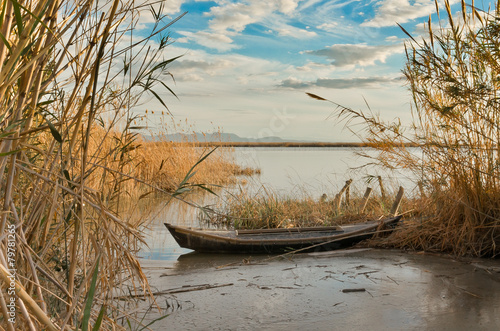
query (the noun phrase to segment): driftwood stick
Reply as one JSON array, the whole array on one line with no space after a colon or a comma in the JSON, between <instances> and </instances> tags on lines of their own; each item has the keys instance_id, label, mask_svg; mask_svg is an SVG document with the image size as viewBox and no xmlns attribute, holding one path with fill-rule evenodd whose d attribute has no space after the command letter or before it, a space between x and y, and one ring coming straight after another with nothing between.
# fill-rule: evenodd
<instances>
[{"instance_id":1,"label":"driftwood stick","mask_svg":"<svg viewBox=\"0 0 500 331\"><path fill-rule=\"evenodd\" d=\"M180 293L188 292L197 291L216 288L225 287L235 285L232 283L226 283L228 284L213 285L207 284L194 287L190 286L184 288L161 291L153 293L153 295L173 294Z\"/></svg>"},{"instance_id":2,"label":"driftwood stick","mask_svg":"<svg viewBox=\"0 0 500 331\"><path fill-rule=\"evenodd\" d=\"M353 288L349 289L343 289L342 292L345 293L360 292L364 292L367 290L364 288Z\"/></svg>"},{"instance_id":3,"label":"driftwood stick","mask_svg":"<svg viewBox=\"0 0 500 331\"><path fill-rule=\"evenodd\" d=\"M404 192L404 188L400 186L397 195L390 212L391 215L394 216L397 214Z\"/></svg>"},{"instance_id":4,"label":"driftwood stick","mask_svg":"<svg viewBox=\"0 0 500 331\"><path fill-rule=\"evenodd\" d=\"M364 195L363 200L362 198L361 204L360 213L363 213L365 209L369 199L370 195L372 191L372 189L371 187L367 187L367 188Z\"/></svg>"},{"instance_id":5,"label":"driftwood stick","mask_svg":"<svg viewBox=\"0 0 500 331\"><path fill-rule=\"evenodd\" d=\"M215 285L206 284L193 286L189 285L186 286L181 288L177 288L166 290L155 292L152 293L153 296L170 294L174 294L188 292L204 290L210 289L231 286L235 284L233 283L229 283L225 284ZM143 293L141 294L136 294L116 297L115 299L124 299L141 297L147 295Z\"/></svg>"},{"instance_id":6,"label":"driftwood stick","mask_svg":"<svg viewBox=\"0 0 500 331\"><path fill-rule=\"evenodd\" d=\"M345 191L345 205L347 208L350 204L350 186L347 186L346 190Z\"/></svg>"},{"instance_id":7,"label":"driftwood stick","mask_svg":"<svg viewBox=\"0 0 500 331\"><path fill-rule=\"evenodd\" d=\"M344 186L336 196L334 200L335 205L336 203L337 209L340 209L341 201L342 200L341 198L344 193L348 189L351 184L353 180L351 179L349 179L345 184Z\"/></svg>"},{"instance_id":8,"label":"driftwood stick","mask_svg":"<svg viewBox=\"0 0 500 331\"><path fill-rule=\"evenodd\" d=\"M378 180L381 193L381 197L382 201L384 201L386 196L385 189L383 184L382 177L380 176L378 176Z\"/></svg>"}]
</instances>

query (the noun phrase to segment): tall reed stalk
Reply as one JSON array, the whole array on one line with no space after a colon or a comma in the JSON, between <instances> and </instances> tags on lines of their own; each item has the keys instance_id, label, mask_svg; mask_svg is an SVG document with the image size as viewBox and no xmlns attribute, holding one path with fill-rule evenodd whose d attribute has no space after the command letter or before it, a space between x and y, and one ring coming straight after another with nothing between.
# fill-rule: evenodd
<instances>
[{"instance_id":1,"label":"tall reed stalk","mask_svg":"<svg viewBox=\"0 0 500 331\"><path fill-rule=\"evenodd\" d=\"M130 153L137 145L132 109L145 93L165 104L158 95L158 88L172 92L164 82L168 64L175 59L163 60L162 54L169 41L165 31L173 21L167 23L162 15L162 2L109 1L0 0L0 201L2 208L0 214L0 290L1 326L7 330L48 330L118 328L117 317L127 315L127 310L113 299L123 291L148 291L147 281L134 254L143 238L136 225L118 218L119 192L127 179L126 166L130 160ZM152 27L146 36L134 31L140 17L149 17ZM113 143L103 146L112 133ZM103 135L93 135L95 128L99 128ZM119 164L111 169L110 163Z\"/></svg>"},{"instance_id":2,"label":"tall reed stalk","mask_svg":"<svg viewBox=\"0 0 500 331\"><path fill-rule=\"evenodd\" d=\"M449 1L444 1L444 13L439 13L439 4L436 0L436 7L439 20L435 27L429 16L427 37L419 42L402 28L410 38L406 45L407 62L404 71L413 99L414 110L412 127L408 130L404 129L400 122L386 123L372 114L337 105L338 116L347 120L360 119L366 123L367 139L375 144L380 151L379 160L383 165L411 169L423 190L420 207L424 217L394 236L391 244L418 249L451 252L458 255L495 256L500 253L500 110L499 96L500 56L498 50L500 46L499 7L489 13L483 13L462 1L462 13L453 16ZM407 141L421 146L418 154L410 151L404 146ZM327 100L311 94L314 99Z\"/></svg>"}]
</instances>

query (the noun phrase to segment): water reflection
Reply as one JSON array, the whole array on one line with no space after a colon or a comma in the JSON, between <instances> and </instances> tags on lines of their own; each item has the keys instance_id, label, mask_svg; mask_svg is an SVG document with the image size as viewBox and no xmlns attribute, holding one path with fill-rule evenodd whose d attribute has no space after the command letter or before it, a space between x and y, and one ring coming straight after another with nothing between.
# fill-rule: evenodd
<instances>
[{"instance_id":1,"label":"water reflection","mask_svg":"<svg viewBox=\"0 0 500 331\"><path fill-rule=\"evenodd\" d=\"M395 188L401 184L405 185L407 192L411 195L412 184L404 172L387 171L373 165L359 168L367 163L367 159L361 157L357 154L363 152L374 155L372 150L361 148L235 148L235 161L242 166L261 169L261 174L241 179L239 184L217 191L218 197L206 194L192 195L186 198L201 206L214 204L220 201L230 194L243 190L251 194L264 194L268 192L295 197L309 196L318 200L323 193L332 198L344 184L347 179L353 178L352 190L363 192L368 184L376 189L378 183L367 184L367 177L382 175L386 189ZM149 199L149 228L147 235L148 248L142 249L141 256L148 259L175 260L179 255L191 251L179 247L169 233L164 224L166 222L174 224L197 227L200 225L198 216L199 210L175 199L166 206L165 199Z\"/></svg>"},{"instance_id":2,"label":"water reflection","mask_svg":"<svg viewBox=\"0 0 500 331\"><path fill-rule=\"evenodd\" d=\"M149 219L146 234L147 247L142 247L139 257L155 260L176 260L179 255L190 252L191 250L179 247L164 225L164 223L170 223L188 226L198 226L198 209L178 200L172 200L167 205L165 199L160 198L162 197L148 200L149 208L147 212ZM202 203L203 195L197 197L198 203Z\"/></svg>"},{"instance_id":3,"label":"water reflection","mask_svg":"<svg viewBox=\"0 0 500 331\"><path fill-rule=\"evenodd\" d=\"M332 194L337 192L347 179L354 179L353 187L365 190L367 182L371 176L381 176L389 187L404 184L408 189L410 185L409 174L402 171L389 171L374 165L367 165L371 161L358 153L365 153L373 157L377 154L374 150L365 148L263 148L235 148L235 154L237 162L242 165L261 169L261 175L251 178L250 183L247 188L251 192L257 190L263 185L283 194L290 194L290 192L298 192L320 197L322 193Z\"/></svg>"}]
</instances>

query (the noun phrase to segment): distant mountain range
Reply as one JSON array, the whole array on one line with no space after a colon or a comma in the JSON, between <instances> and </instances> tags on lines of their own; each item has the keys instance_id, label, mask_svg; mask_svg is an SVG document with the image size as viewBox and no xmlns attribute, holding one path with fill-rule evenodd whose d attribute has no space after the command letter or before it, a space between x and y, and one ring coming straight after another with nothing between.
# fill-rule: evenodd
<instances>
[{"instance_id":1,"label":"distant mountain range","mask_svg":"<svg viewBox=\"0 0 500 331\"><path fill-rule=\"evenodd\" d=\"M182 133L168 134L162 137L163 138L168 141L183 142L259 142L263 143L276 142L276 143L283 142L305 142L300 140L285 140L281 138L276 136L272 136L260 138L253 138L241 137L235 134L231 133L211 133L205 134L196 132L188 134ZM145 137L147 140L151 140L151 137Z\"/></svg>"}]
</instances>

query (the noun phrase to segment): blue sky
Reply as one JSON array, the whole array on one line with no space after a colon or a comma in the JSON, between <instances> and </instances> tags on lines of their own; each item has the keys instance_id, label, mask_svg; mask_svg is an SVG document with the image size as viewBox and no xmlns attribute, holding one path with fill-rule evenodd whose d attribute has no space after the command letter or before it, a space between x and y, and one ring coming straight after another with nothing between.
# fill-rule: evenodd
<instances>
[{"instance_id":1,"label":"blue sky","mask_svg":"<svg viewBox=\"0 0 500 331\"><path fill-rule=\"evenodd\" d=\"M435 12L434 0L323 1L319 0L213 1L199 1L167 0L165 13L173 18L187 10L187 15L172 26L170 32L175 41L167 50L165 57L184 55L169 68L176 81L168 83L179 96L179 100L165 94L166 101L176 121L188 120L193 126L193 130L208 132L219 130L253 138L273 135L288 139L302 139L320 141L357 141L354 136L340 124L331 119L325 120L334 111L330 104L314 100L306 96L305 92L314 93L349 107L367 110L366 103L383 118L389 120L400 117L404 123L409 123L411 98L401 73L405 62L403 45L406 37L395 23L399 23L415 36L420 35L429 15ZM148 115L151 127L159 127L160 119L154 115ZM460 1L452 0L452 12L460 12ZM153 102L146 106L152 110L160 107Z\"/></svg>"}]
</instances>

